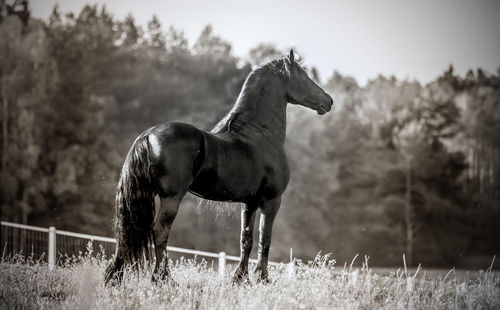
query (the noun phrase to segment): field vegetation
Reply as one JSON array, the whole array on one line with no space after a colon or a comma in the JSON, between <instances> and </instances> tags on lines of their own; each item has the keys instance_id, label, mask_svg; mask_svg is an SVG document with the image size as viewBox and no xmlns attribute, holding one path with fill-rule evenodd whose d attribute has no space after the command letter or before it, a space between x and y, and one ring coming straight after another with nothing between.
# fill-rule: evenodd
<instances>
[{"instance_id":1,"label":"field vegetation","mask_svg":"<svg viewBox=\"0 0 500 310\"><path fill-rule=\"evenodd\" d=\"M91 247L84 256L68 258L51 272L43 261L19 255L2 259L0 266L0 309L32 308L69 309L270 309L423 309L498 309L500 305L500 275L490 269L477 272L457 272L453 270L439 275L430 274L419 268L411 272L403 268L384 274L375 271L369 267L367 258L360 269L349 266L337 266L331 256L318 256L307 264L296 260L292 267L288 263L270 269L271 284L257 283L252 279L245 285L233 285L230 280L231 274L227 273L223 280L219 278L213 264L201 259L180 259L171 263L173 280L152 284L150 271L144 270L138 273L130 269L126 271L122 285L106 288L103 283L103 272L108 261L101 255L92 255Z\"/></svg>"}]
</instances>

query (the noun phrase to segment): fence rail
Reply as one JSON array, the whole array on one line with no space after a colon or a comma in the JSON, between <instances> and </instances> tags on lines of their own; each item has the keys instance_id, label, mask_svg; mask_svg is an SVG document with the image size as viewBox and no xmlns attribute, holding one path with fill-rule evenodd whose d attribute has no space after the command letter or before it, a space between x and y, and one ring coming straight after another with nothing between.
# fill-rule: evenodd
<instances>
[{"instance_id":1,"label":"fence rail","mask_svg":"<svg viewBox=\"0 0 500 310\"><path fill-rule=\"evenodd\" d=\"M56 256L57 252L66 254L69 249L76 249L80 250L86 246L81 240L95 241L104 243L106 249L110 249L112 244L116 244L116 239L107 237L92 235L61 230L57 230L54 226L47 228L2 221L1 220L2 232L2 245L5 251L10 240L10 248L11 252L22 251L28 252L31 245L31 252L41 256L45 248L47 252L49 269L53 270L56 264ZM172 246L167 246L167 251L176 253L180 253L214 258L218 259L218 273L219 277L223 278L226 270L227 261L239 261L240 257L236 256L228 255L224 252L215 253L211 252L189 249ZM22 231L14 231L9 234L7 228L17 229ZM269 262L269 265L281 265L277 262ZM69 244L67 238L73 238L73 242ZM67 242L57 242L58 238ZM256 259L250 259L250 262L255 263ZM46 232L46 236L39 235Z\"/></svg>"}]
</instances>

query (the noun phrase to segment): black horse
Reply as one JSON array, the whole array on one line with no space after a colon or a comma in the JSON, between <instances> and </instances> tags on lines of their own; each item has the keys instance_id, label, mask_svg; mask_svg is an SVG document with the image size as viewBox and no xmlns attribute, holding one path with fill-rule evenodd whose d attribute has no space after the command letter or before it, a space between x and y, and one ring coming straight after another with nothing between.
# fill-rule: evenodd
<instances>
[{"instance_id":1,"label":"black horse","mask_svg":"<svg viewBox=\"0 0 500 310\"><path fill-rule=\"evenodd\" d=\"M294 59L294 52L290 51L289 56L268 63L254 70L250 73L234 106L225 118L221 120L211 132L206 132L186 123L170 122L155 126L142 133L133 144L125 160L117 189L115 211L115 226L117 241L116 256L106 271L106 282L115 279L120 281L123 267L128 264L140 264L144 256L149 257L149 247L154 243L156 261L153 279L169 277L168 263L160 264L166 253L167 240L182 199L188 191L200 197L212 200L243 203L241 215L241 259L233 278L234 283L248 279L248 261L251 250L255 213L257 209L261 210L259 233L258 262L255 270L259 280L268 281L267 268L273 222L280 206L281 196L287 186L290 174L284 147L286 128L286 108L288 102L305 106L315 110L321 115L331 110L333 100L328 94L309 78L306 72ZM160 207L155 211L154 199L157 194L160 198Z\"/></svg>"}]
</instances>

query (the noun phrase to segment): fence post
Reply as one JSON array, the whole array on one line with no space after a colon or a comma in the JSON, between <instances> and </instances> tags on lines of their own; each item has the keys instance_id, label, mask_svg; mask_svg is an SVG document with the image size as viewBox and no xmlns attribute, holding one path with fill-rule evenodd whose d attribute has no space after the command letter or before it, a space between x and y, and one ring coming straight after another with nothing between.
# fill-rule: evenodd
<instances>
[{"instance_id":1,"label":"fence post","mask_svg":"<svg viewBox=\"0 0 500 310\"><path fill-rule=\"evenodd\" d=\"M222 280L224 279L226 264L226 254L225 252L221 252L219 253L218 262L219 266L218 267L218 275L220 280Z\"/></svg>"},{"instance_id":2,"label":"fence post","mask_svg":"<svg viewBox=\"0 0 500 310\"><path fill-rule=\"evenodd\" d=\"M49 270L53 270L55 266L56 260L56 229L54 226L50 226L49 229L49 235L48 256L48 260Z\"/></svg>"}]
</instances>

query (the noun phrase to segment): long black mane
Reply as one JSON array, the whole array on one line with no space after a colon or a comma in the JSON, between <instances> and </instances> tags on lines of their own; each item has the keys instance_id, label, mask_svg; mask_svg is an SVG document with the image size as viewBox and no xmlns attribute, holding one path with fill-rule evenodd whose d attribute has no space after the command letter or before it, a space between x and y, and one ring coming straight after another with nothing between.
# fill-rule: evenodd
<instances>
[{"instance_id":1,"label":"long black mane","mask_svg":"<svg viewBox=\"0 0 500 310\"><path fill-rule=\"evenodd\" d=\"M262 100L262 90L264 85L266 75L271 74L279 77L285 80L289 79L293 71L291 61L286 57L277 59L258 67L251 72L245 81L241 91L237 99L235 104L225 117L221 119L211 131L213 133L219 133L228 131L232 129L237 131L239 126L245 126L248 122L252 120L252 116L256 117L261 109ZM245 119L239 117L245 113Z\"/></svg>"}]
</instances>

